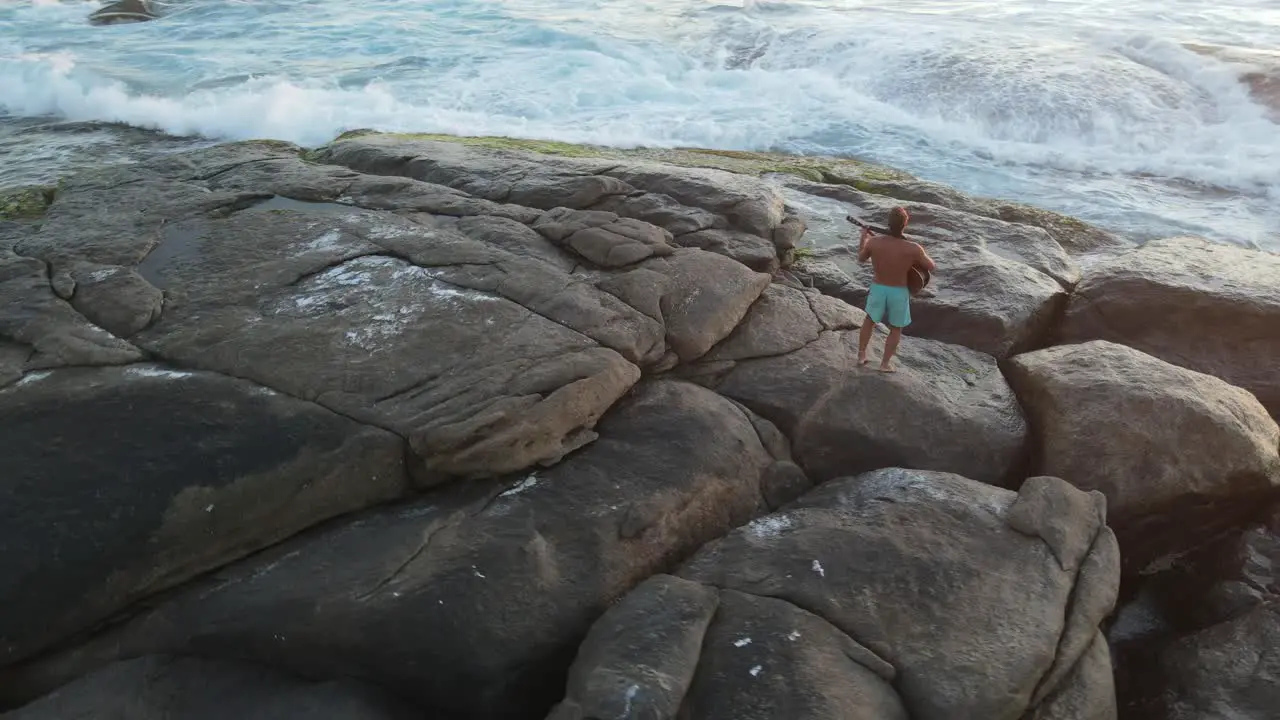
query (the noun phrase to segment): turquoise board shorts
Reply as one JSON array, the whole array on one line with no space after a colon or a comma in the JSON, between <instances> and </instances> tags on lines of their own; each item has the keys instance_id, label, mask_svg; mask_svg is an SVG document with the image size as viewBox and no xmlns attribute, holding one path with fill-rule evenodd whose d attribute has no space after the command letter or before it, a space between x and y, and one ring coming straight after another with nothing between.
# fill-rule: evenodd
<instances>
[{"instance_id":1,"label":"turquoise board shorts","mask_svg":"<svg viewBox=\"0 0 1280 720\"><path fill-rule=\"evenodd\" d=\"M903 328L911 324L910 307L910 295L907 287L894 287L871 283L866 305L866 312L872 321L876 323L883 322L887 310L888 324L892 327Z\"/></svg>"}]
</instances>

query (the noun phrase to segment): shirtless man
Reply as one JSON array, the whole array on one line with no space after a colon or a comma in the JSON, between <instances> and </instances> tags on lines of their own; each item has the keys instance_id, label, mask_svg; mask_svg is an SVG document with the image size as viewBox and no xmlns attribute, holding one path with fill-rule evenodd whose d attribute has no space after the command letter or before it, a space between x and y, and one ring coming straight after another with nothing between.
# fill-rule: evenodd
<instances>
[{"instance_id":1,"label":"shirtless man","mask_svg":"<svg viewBox=\"0 0 1280 720\"><path fill-rule=\"evenodd\" d=\"M859 366L869 363L867 352L875 324L883 321L886 315L890 329L880 366L881 372L894 372L891 361L900 341L903 328L910 324L910 293L908 287L908 273L914 264L930 272L936 268L934 262L919 244L905 239L903 233L910 218L905 208L895 207L889 212L888 235L879 235L863 227L858 259L861 264L871 259L874 269L874 280L871 285L865 308L871 322L864 322L860 330L859 345Z\"/></svg>"}]
</instances>

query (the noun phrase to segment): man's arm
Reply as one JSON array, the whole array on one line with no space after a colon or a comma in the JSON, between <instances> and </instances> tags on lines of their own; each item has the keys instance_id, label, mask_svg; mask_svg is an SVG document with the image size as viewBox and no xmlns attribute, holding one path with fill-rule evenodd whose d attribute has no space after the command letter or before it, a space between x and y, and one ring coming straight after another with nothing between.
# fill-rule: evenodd
<instances>
[{"instance_id":1,"label":"man's arm","mask_svg":"<svg viewBox=\"0 0 1280 720\"><path fill-rule=\"evenodd\" d=\"M864 228L861 235L861 241L858 254L858 263L864 263L871 258L871 242L872 234L868 229Z\"/></svg>"},{"instance_id":2,"label":"man's arm","mask_svg":"<svg viewBox=\"0 0 1280 720\"><path fill-rule=\"evenodd\" d=\"M921 245L917 243L918 257L916 263L929 272L933 272L936 266L934 262Z\"/></svg>"}]
</instances>

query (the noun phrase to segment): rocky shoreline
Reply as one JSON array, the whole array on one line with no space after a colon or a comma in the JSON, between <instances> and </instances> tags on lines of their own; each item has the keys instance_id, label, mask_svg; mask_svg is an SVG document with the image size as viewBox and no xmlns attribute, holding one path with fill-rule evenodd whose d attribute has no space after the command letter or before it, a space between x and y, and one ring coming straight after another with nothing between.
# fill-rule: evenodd
<instances>
[{"instance_id":1,"label":"rocky shoreline","mask_svg":"<svg viewBox=\"0 0 1280 720\"><path fill-rule=\"evenodd\" d=\"M137 718L779 718L1270 718L1280 700L1280 371L1280 257L1183 237L1138 246L1064 216L977 198L858 161L688 150L630 151L509 140L354 133L312 150L275 142L231 143L78 173L49 188L6 195L0 242L0 453L7 459L0 524L0 709L5 720L34 720L116 710ZM916 306L892 376L854 363L868 273L854 258L847 212L877 218L902 203L940 269Z\"/></svg>"}]
</instances>

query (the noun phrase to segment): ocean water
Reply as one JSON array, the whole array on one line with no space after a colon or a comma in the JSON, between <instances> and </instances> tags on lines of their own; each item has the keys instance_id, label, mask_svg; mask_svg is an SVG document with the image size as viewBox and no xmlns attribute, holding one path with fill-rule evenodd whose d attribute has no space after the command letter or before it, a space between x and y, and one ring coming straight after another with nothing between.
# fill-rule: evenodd
<instances>
[{"instance_id":1,"label":"ocean water","mask_svg":"<svg viewBox=\"0 0 1280 720\"><path fill-rule=\"evenodd\" d=\"M1140 239L1188 232L1280 252L1280 3L1275 0L812 0L362 0L166 0L162 19L146 23L93 28L85 18L103 3L80 0L0 1L0 186L45 181L82 163L116 161L214 139L276 138L313 146L351 128L516 136L632 146L689 146L855 156L900 168L971 193L1021 201L1081 217Z\"/></svg>"}]
</instances>

